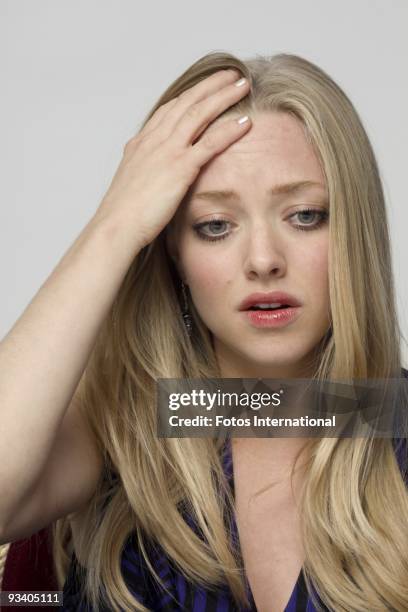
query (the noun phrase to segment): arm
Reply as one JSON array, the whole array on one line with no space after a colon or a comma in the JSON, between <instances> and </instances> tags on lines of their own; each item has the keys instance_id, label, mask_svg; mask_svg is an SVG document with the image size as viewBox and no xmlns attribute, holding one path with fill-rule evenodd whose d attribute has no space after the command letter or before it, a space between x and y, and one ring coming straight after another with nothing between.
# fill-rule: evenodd
<instances>
[{"instance_id":1,"label":"arm","mask_svg":"<svg viewBox=\"0 0 408 612\"><path fill-rule=\"evenodd\" d=\"M90 433L86 429L74 404L70 404L96 339L99 328L111 305L129 265L139 249L136 236L127 242L119 227L111 218L103 221L94 219L88 224L48 278L0 345L0 413L1 433L0 456L0 534L3 542L14 536L35 531L43 508L39 502L47 489L57 486L67 492L65 502L57 501L58 496L55 490L47 490L48 499L52 500L48 518L60 516L62 512L70 512L89 497L89 483L96 483L96 474L102 465ZM84 482L73 485L76 473L81 473L85 454L89 454L91 464ZM13 532L13 522L23 507L27 508L27 516ZM77 449L76 463L69 465ZM31 510L38 509L30 515L30 502Z\"/></svg>"}]
</instances>

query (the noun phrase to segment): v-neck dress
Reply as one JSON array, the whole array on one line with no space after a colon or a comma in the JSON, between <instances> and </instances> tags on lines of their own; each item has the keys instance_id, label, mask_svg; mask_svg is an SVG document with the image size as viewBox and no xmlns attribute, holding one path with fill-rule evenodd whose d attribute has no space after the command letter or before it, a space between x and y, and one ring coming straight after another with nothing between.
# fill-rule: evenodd
<instances>
[{"instance_id":1,"label":"v-neck dress","mask_svg":"<svg viewBox=\"0 0 408 612\"><path fill-rule=\"evenodd\" d=\"M256 608L248 580L245 581L250 604L249 608L238 608L228 587L215 590L207 589L191 583L179 572L161 550L153 546L149 550L149 557L157 573L163 580L170 593L166 592L154 581L140 552L136 549L135 538L131 535L126 542L121 557L121 569L126 584L133 596L152 611L175 612L256 612ZM63 590L63 612L88 612L94 610L86 600L80 601L80 582L78 573L79 563L73 552L69 571ZM284 612L317 612L307 591L302 567ZM393 445L400 468L406 470L407 438L393 438ZM223 461L224 469L234 491L232 456L230 440L226 442ZM237 538L237 524L233 521L232 525L233 531L232 536ZM322 604L315 590L316 597L325 611L332 612ZM109 607L100 608L100 612L108 612ZM188 519L189 524L194 528L192 521ZM407 479L406 471L402 472Z\"/></svg>"}]
</instances>

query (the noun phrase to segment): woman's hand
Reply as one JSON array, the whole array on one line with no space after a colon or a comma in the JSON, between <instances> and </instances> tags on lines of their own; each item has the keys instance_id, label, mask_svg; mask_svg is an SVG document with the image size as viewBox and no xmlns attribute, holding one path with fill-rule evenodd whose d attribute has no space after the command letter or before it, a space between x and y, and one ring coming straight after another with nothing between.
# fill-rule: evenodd
<instances>
[{"instance_id":1,"label":"woman's hand","mask_svg":"<svg viewBox=\"0 0 408 612\"><path fill-rule=\"evenodd\" d=\"M123 223L123 230L133 232L139 248L143 248L153 240L170 221L185 194L198 175L201 167L248 131L251 124L250 120L238 124L237 118L222 122L208 133L202 133L222 112L245 96L249 90L249 84L246 80L242 86L234 85L240 77L238 70L220 70L157 109L141 131L126 144L122 159L110 186L94 217L114 217Z\"/></svg>"}]
</instances>

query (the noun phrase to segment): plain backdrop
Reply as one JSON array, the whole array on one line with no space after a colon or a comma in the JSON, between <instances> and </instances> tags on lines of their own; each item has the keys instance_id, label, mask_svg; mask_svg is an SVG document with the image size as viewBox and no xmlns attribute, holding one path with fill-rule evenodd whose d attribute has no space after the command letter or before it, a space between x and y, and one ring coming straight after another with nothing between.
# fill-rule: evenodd
<instances>
[{"instance_id":1,"label":"plain backdrop","mask_svg":"<svg viewBox=\"0 0 408 612\"><path fill-rule=\"evenodd\" d=\"M0 263L1 283L0 338L5 335L97 208L121 159L123 146L139 128L142 120L166 87L192 63L209 51L228 51L243 59L257 54L296 53L318 64L336 80L356 105L376 152L386 193L400 321L405 339L408 335L408 277L404 265L408 258L408 204L406 194L408 123L406 113L408 106L408 0L323 0L207 1L69 0L0 0L0 70L1 78L0 117ZM404 361L408 364L408 349L404 345Z\"/></svg>"}]
</instances>

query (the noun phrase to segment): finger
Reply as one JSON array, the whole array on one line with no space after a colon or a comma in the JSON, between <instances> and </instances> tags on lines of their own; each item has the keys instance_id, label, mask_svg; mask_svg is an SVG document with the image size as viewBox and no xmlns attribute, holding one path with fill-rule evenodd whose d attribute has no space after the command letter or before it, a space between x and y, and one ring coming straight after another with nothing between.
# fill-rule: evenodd
<instances>
[{"instance_id":1,"label":"finger","mask_svg":"<svg viewBox=\"0 0 408 612\"><path fill-rule=\"evenodd\" d=\"M195 165L201 167L216 155L223 151L250 129L252 122L248 116L244 122L243 118L223 121L217 126L212 128L209 132L205 133L199 141L190 148L191 159Z\"/></svg>"},{"instance_id":2,"label":"finger","mask_svg":"<svg viewBox=\"0 0 408 612\"><path fill-rule=\"evenodd\" d=\"M148 133L154 129L160 124L162 120L167 114L172 107L174 107L178 100L178 96L170 100L166 103L162 105L153 113L152 117L148 120L143 128L143 133Z\"/></svg>"},{"instance_id":3,"label":"finger","mask_svg":"<svg viewBox=\"0 0 408 612\"><path fill-rule=\"evenodd\" d=\"M174 104L167 103L164 107L157 120L154 120L154 128L163 131L161 137L166 138L173 132L174 128L186 111L191 105L196 104L219 91L222 87L237 81L241 76L238 70L234 69L217 71L190 88L181 93L177 98L173 98Z\"/></svg>"},{"instance_id":4,"label":"finger","mask_svg":"<svg viewBox=\"0 0 408 612\"><path fill-rule=\"evenodd\" d=\"M249 82L246 80L242 85L238 87L234 84L230 84L221 90L198 103L191 105L186 111L175 127L174 131L174 135L178 141L185 145L191 144L206 128L209 124L217 118L221 113L240 100L249 90Z\"/></svg>"}]
</instances>

